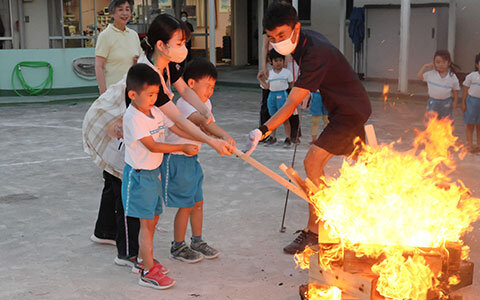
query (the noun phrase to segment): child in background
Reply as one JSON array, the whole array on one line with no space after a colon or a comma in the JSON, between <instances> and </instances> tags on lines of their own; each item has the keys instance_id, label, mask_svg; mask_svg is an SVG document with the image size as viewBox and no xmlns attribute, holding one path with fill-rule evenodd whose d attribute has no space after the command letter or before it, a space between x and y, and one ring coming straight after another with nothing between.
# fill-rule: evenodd
<instances>
[{"instance_id":1,"label":"child in background","mask_svg":"<svg viewBox=\"0 0 480 300\"><path fill-rule=\"evenodd\" d=\"M268 110L270 115L274 115L285 103L288 96L287 89L292 88L293 84L293 75L288 69L284 68L285 57L272 49L269 54L273 69L269 72L268 79L262 73L257 77L261 85L265 88L270 90L270 92L267 100ZM284 123L286 138L284 144L290 144L290 124L287 119ZM276 135L276 130L273 130L270 136L270 138L265 141L265 145L272 145L277 142Z\"/></svg>"},{"instance_id":2,"label":"child in background","mask_svg":"<svg viewBox=\"0 0 480 300\"><path fill-rule=\"evenodd\" d=\"M198 146L191 144L168 145L164 143L165 132L167 128L182 134L180 130L165 116L159 108L155 106L160 88L160 78L157 72L145 64L136 64L130 68L127 74L126 85L126 96L131 102L126 111L123 118L123 128L125 148L125 164L122 181L122 200L126 216L140 218L139 247L139 253L137 263L142 270L139 281L139 285L159 289L165 289L174 285L175 281L167 276L168 269L153 259L153 238L158 218L162 212L160 172L159 167L162 161L163 153L182 151L190 155L198 154Z\"/></svg>"},{"instance_id":3,"label":"child in background","mask_svg":"<svg viewBox=\"0 0 480 300\"><path fill-rule=\"evenodd\" d=\"M462 110L464 113L464 120L467 125L466 130L467 146L470 152L480 152L480 53L475 58L475 71L468 75L463 83L462 102ZM473 147L473 133L476 128L477 142L477 146Z\"/></svg>"},{"instance_id":4,"label":"child in background","mask_svg":"<svg viewBox=\"0 0 480 300\"><path fill-rule=\"evenodd\" d=\"M452 63L451 57L449 52L445 50L439 50L434 55L434 59L433 63L425 64L420 70L417 76L420 80L427 82L428 88L429 99L427 103L427 112L432 111L436 112L439 119L446 117L452 118L452 111L456 108L458 100L458 92L460 89L458 78L455 74L456 69L456 65Z\"/></svg>"},{"instance_id":5,"label":"child in background","mask_svg":"<svg viewBox=\"0 0 480 300\"><path fill-rule=\"evenodd\" d=\"M318 89L315 93L311 93L310 112L312 116L312 120L311 129L312 140L309 144L313 144L318 137L321 120L323 119L323 126L322 131L328 124L328 113L322 102L322 97Z\"/></svg>"},{"instance_id":6,"label":"child in background","mask_svg":"<svg viewBox=\"0 0 480 300\"><path fill-rule=\"evenodd\" d=\"M200 261L204 258L211 259L218 257L220 252L209 245L202 239L203 207L203 193L202 188L203 172L197 156L179 151L166 154L160 169L164 194L164 199L166 206L179 208L174 220L174 239L170 250L172 258L189 263L195 263ZM187 84L199 97L211 112L212 105L209 99L213 93L217 77L216 67L206 59L195 59L187 64L183 77ZM214 120L207 124L205 118L192 106L182 98L177 101L176 106L183 116L204 130L206 133L227 141L235 149L235 142L231 136L216 124ZM174 133L169 133L166 140L170 144L180 144L185 143L198 145L199 150L202 143L180 137ZM192 233L190 247L185 244L185 237L189 219Z\"/></svg>"}]
</instances>

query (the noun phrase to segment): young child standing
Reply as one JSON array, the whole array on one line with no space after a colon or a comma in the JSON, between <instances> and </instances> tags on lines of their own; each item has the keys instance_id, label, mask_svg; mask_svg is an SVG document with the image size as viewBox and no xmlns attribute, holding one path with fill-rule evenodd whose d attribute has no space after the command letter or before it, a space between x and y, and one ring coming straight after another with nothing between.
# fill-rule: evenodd
<instances>
[{"instance_id":1,"label":"young child standing","mask_svg":"<svg viewBox=\"0 0 480 300\"><path fill-rule=\"evenodd\" d=\"M257 77L261 85L270 91L267 101L268 109L270 115L274 115L285 103L288 96L287 89L292 88L293 84L293 75L288 69L284 68L285 57L272 49L269 54L273 69L269 72L268 79L263 75L261 74ZM286 137L284 144L290 144L290 123L286 121L284 123ZM277 142L276 135L276 130L273 130L269 139L265 141L265 145L272 145Z\"/></svg>"},{"instance_id":2,"label":"young child standing","mask_svg":"<svg viewBox=\"0 0 480 300\"><path fill-rule=\"evenodd\" d=\"M422 67L417 75L419 79L427 82L429 98L427 104L427 111L433 111L437 113L439 119L446 117L452 118L452 111L456 108L458 100L458 92L460 89L458 78L455 74L456 66L451 59L450 53L445 50L439 50L434 55L434 59L433 63L426 64Z\"/></svg>"},{"instance_id":3,"label":"young child standing","mask_svg":"<svg viewBox=\"0 0 480 300\"><path fill-rule=\"evenodd\" d=\"M464 120L467 125L466 129L467 145L470 152L476 152L480 151L480 52L475 58L475 71L468 75L463 83L462 102L462 110L464 113ZM476 128L477 142L477 146L473 147L473 133Z\"/></svg>"},{"instance_id":4,"label":"young child standing","mask_svg":"<svg viewBox=\"0 0 480 300\"><path fill-rule=\"evenodd\" d=\"M211 259L218 257L220 252L209 245L202 239L203 211L203 193L202 188L203 172L197 155L178 151L166 154L160 169L164 194L165 206L178 208L174 221L174 240L171 246L171 257L175 259L189 263L195 263L200 261L204 258ZM215 66L205 59L195 59L188 63L183 76L187 84L199 97L211 112L212 105L209 99L213 93L217 77L217 72ZM214 120L207 124L206 119L192 106L181 97L175 104L183 116L201 128L208 134L215 136L226 141L235 149L235 142L231 136L216 124ZM167 137L166 142L173 144L180 144L185 143L194 144L200 149L202 143L181 137L171 132ZM185 244L185 237L189 219L192 232L190 247Z\"/></svg>"},{"instance_id":5,"label":"young child standing","mask_svg":"<svg viewBox=\"0 0 480 300\"><path fill-rule=\"evenodd\" d=\"M159 167L162 161L163 153L178 151L191 155L198 153L198 146L191 144L184 144L172 145L164 143L166 128L180 132L155 104L159 92L160 78L157 72L145 64L138 64L131 67L127 74L126 85L126 94L131 103L126 110L123 119L123 128L125 148L125 164L122 181L122 200L126 216L140 218L139 245L139 258L143 260L141 264L142 270L139 281L140 285L157 289L165 289L174 285L175 281L167 276L168 269L153 259L153 238L156 224L159 216L162 212L160 172Z\"/></svg>"},{"instance_id":6,"label":"young child standing","mask_svg":"<svg viewBox=\"0 0 480 300\"><path fill-rule=\"evenodd\" d=\"M328 125L328 112L323 105L322 101L322 97L318 89L315 93L311 93L310 112L312 116L311 131L312 140L309 144L313 144L316 139L317 139L321 122L323 118L323 129Z\"/></svg>"}]
</instances>

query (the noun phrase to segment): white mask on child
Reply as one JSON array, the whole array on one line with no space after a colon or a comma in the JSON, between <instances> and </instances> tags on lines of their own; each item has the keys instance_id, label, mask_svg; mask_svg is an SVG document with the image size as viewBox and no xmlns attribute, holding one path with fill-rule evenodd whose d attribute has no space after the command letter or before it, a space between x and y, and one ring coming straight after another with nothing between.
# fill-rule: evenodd
<instances>
[{"instance_id":1,"label":"white mask on child","mask_svg":"<svg viewBox=\"0 0 480 300\"><path fill-rule=\"evenodd\" d=\"M294 32L294 30L292 30L292 32L291 36L287 39L277 43L274 43L270 42L270 43L275 50L280 54L284 55L285 56L291 54L295 49L298 42L298 38L297 37L295 45L291 40L293 36Z\"/></svg>"},{"instance_id":2,"label":"white mask on child","mask_svg":"<svg viewBox=\"0 0 480 300\"><path fill-rule=\"evenodd\" d=\"M187 21L187 17L181 17L181 19L184 23L185 22Z\"/></svg>"}]
</instances>

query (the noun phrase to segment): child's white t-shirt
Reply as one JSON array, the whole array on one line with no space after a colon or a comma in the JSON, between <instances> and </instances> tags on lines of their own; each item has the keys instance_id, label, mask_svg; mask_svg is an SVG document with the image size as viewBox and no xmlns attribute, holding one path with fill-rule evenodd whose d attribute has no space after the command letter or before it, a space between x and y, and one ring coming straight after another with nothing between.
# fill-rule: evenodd
<instances>
[{"instance_id":1,"label":"child's white t-shirt","mask_svg":"<svg viewBox=\"0 0 480 300\"><path fill-rule=\"evenodd\" d=\"M269 71L269 75L268 80L270 86L269 90L272 91L280 91L287 90L289 87L289 83L293 81L293 75L288 69L284 68L278 73L273 70Z\"/></svg>"},{"instance_id":2,"label":"child's white t-shirt","mask_svg":"<svg viewBox=\"0 0 480 300\"><path fill-rule=\"evenodd\" d=\"M475 71L466 76L466 78L464 82L463 81L463 85L469 87L468 94L474 97L480 98L480 72L476 71Z\"/></svg>"},{"instance_id":3,"label":"child's white t-shirt","mask_svg":"<svg viewBox=\"0 0 480 300\"><path fill-rule=\"evenodd\" d=\"M190 144L197 145L199 150L200 150L202 143L203 142L188 139L181 137L170 131L169 131L166 139L166 143L173 144ZM192 114L197 111L193 106L182 98L179 98L176 104L178 109L184 118L188 118ZM211 101L209 99L204 103L211 114L212 106ZM189 156L183 152L180 151L176 152L172 152L172 154L179 154ZM215 120L213 117L213 123Z\"/></svg>"},{"instance_id":4,"label":"child's white t-shirt","mask_svg":"<svg viewBox=\"0 0 480 300\"><path fill-rule=\"evenodd\" d=\"M445 77L442 78L437 70L431 70L423 74L423 81L427 82L428 88L428 93L431 98L440 99L446 99L452 97L452 90L460 90L460 87L458 79L455 74L448 73Z\"/></svg>"},{"instance_id":5,"label":"child's white t-shirt","mask_svg":"<svg viewBox=\"0 0 480 300\"><path fill-rule=\"evenodd\" d=\"M137 109L133 105L129 105L123 117L123 130L125 147L125 162L135 169L152 170L158 168L161 164L163 157L163 153L153 153L139 140L151 135L155 142L163 143L165 140L165 135L167 128L171 127L175 124L167 117L163 113L159 108L155 106L151 108L151 113L153 117L149 117Z\"/></svg>"}]
</instances>

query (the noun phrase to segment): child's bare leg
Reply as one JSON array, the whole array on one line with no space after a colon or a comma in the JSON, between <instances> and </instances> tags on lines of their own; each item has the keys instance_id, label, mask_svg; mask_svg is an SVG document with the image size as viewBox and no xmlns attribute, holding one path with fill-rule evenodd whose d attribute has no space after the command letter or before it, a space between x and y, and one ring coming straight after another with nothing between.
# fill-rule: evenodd
<instances>
[{"instance_id":1,"label":"child's bare leg","mask_svg":"<svg viewBox=\"0 0 480 300\"><path fill-rule=\"evenodd\" d=\"M312 138L312 142L315 141L318 135L318 133L321 121L321 116L313 116L312 114L311 132Z\"/></svg>"},{"instance_id":2,"label":"child's bare leg","mask_svg":"<svg viewBox=\"0 0 480 300\"><path fill-rule=\"evenodd\" d=\"M203 217L203 201L200 201L195 203L195 205L191 211L190 218L190 222L192 231L192 235L197 237L202 235Z\"/></svg>"},{"instance_id":3,"label":"child's bare leg","mask_svg":"<svg viewBox=\"0 0 480 300\"><path fill-rule=\"evenodd\" d=\"M323 128L324 128L329 124L328 115L322 115L323 120L324 124Z\"/></svg>"},{"instance_id":4,"label":"child's bare leg","mask_svg":"<svg viewBox=\"0 0 480 300\"><path fill-rule=\"evenodd\" d=\"M474 125L476 132L476 141L477 147L480 147L480 125ZM473 144L473 131L472 133L472 146Z\"/></svg>"},{"instance_id":5,"label":"child's bare leg","mask_svg":"<svg viewBox=\"0 0 480 300\"><path fill-rule=\"evenodd\" d=\"M466 124L466 134L467 146L471 148L473 145L473 132L476 126L472 124ZM477 144L478 142L478 129L477 131Z\"/></svg>"},{"instance_id":6,"label":"child's bare leg","mask_svg":"<svg viewBox=\"0 0 480 300\"><path fill-rule=\"evenodd\" d=\"M190 207L186 208L179 208L175 217L174 222L174 238L175 242L179 243L184 241L188 223L188 220L192 211L193 207Z\"/></svg>"},{"instance_id":7,"label":"child's bare leg","mask_svg":"<svg viewBox=\"0 0 480 300\"><path fill-rule=\"evenodd\" d=\"M284 126L286 138L290 138L291 134L291 126L289 120L287 119L283 124Z\"/></svg>"},{"instance_id":8,"label":"child's bare leg","mask_svg":"<svg viewBox=\"0 0 480 300\"><path fill-rule=\"evenodd\" d=\"M143 260L145 270L148 270L153 267L154 263L153 262L153 238L156 225L158 221L158 215L153 219L140 219L139 243L139 255Z\"/></svg>"}]
</instances>

